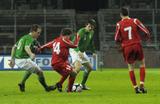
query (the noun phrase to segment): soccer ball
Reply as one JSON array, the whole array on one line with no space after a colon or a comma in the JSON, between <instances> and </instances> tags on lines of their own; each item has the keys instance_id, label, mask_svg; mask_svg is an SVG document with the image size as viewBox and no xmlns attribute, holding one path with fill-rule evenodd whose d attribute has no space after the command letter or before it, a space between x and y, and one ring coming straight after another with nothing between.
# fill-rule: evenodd
<instances>
[{"instance_id":1,"label":"soccer ball","mask_svg":"<svg viewBox=\"0 0 160 104\"><path fill-rule=\"evenodd\" d=\"M83 85L77 83L73 84L72 89L73 92L81 92L82 90L82 86Z\"/></svg>"}]
</instances>

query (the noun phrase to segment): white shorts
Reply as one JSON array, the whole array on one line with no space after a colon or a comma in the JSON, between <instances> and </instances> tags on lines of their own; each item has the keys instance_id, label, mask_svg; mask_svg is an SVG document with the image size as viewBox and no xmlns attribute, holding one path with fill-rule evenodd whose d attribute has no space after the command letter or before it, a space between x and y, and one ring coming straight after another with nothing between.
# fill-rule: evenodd
<instances>
[{"instance_id":1,"label":"white shorts","mask_svg":"<svg viewBox=\"0 0 160 104\"><path fill-rule=\"evenodd\" d=\"M84 58L83 59L79 57L78 52L77 53L74 49L70 48L69 51L71 57L72 63L73 63L78 60L79 62L80 60L81 64L88 63L89 61L90 63L89 58L85 52L83 52Z\"/></svg>"},{"instance_id":2,"label":"white shorts","mask_svg":"<svg viewBox=\"0 0 160 104\"><path fill-rule=\"evenodd\" d=\"M34 73L38 71L41 71L41 68L33 61L29 58L27 59L15 59L15 63L19 68L27 70Z\"/></svg>"}]
</instances>

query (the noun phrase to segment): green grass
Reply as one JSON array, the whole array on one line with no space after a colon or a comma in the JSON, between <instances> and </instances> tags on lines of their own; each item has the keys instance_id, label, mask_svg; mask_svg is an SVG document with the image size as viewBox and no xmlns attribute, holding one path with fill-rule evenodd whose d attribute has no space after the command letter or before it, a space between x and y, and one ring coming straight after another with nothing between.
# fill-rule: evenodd
<instances>
[{"instance_id":1,"label":"green grass","mask_svg":"<svg viewBox=\"0 0 160 104\"><path fill-rule=\"evenodd\" d=\"M92 72L88 82L87 85L92 88L90 91L84 91L80 93L68 93L64 92L60 93L57 91L49 92L45 92L38 82L37 80L37 76L36 75L32 75L29 79L26 84L26 91L25 93L21 93L18 89L17 84L21 79L23 75L24 71L0 71L0 104L160 104L160 71L156 69L148 69L147 71L146 82L146 88L148 89L148 93L146 94L138 94L140 95L135 94L130 82L129 78L128 71L127 69L108 69L105 71L94 71ZM48 84L54 84L59 78L59 76L56 72L52 71L45 71L44 73ZM78 76L76 82L80 82L80 80L82 76L82 71ZM140 71L136 70L137 80L139 80L139 72ZM64 87L65 85L66 87L67 81L66 80Z\"/></svg>"}]
</instances>

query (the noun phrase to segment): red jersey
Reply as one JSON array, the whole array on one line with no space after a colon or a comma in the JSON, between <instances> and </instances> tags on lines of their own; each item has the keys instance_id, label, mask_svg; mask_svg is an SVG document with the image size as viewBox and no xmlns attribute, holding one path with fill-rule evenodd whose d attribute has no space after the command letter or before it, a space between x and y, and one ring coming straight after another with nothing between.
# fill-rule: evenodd
<instances>
[{"instance_id":1,"label":"red jersey","mask_svg":"<svg viewBox=\"0 0 160 104\"><path fill-rule=\"evenodd\" d=\"M122 47L128 46L136 43L141 43L141 38L139 32L139 30L143 31L146 35L148 39L150 36L150 34L146 27L137 19L135 18L126 18L124 19L123 19L117 23L115 36L115 40L116 42L120 42Z\"/></svg>"},{"instance_id":2,"label":"red jersey","mask_svg":"<svg viewBox=\"0 0 160 104\"><path fill-rule=\"evenodd\" d=\"M69 39L65 36L62 36L61 34L61 36L46 44L41 47L41 49L46 48L52 48L52 66L56 64L63 63L67 61L68 61L69 52L69 48L76 48L78 45L79 40L79 36L77 34L77 37L75 41L74 42L74 43Z\"/></svg>"}]
</instances>

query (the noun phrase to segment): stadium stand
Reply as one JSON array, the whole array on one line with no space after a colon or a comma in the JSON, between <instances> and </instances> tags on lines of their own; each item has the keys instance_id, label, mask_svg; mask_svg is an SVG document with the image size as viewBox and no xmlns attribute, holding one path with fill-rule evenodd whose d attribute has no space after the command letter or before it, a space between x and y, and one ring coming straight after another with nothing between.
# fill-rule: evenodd
<instances>
[{"instance_id":1,"label":"stadium stand","mask_svg":"<svg viewBox=\"0 0 160 104\"><path fill-rule=\"evenodd\" d=\"M0 54L9 54L12 46L16 41L18 39L23 35L29 31L29 27L33 24L39 24L42 26L43 30L41 35L39 41L43 44L58 36L61 28L66 27L70 27L77 30L84 25L88 18L93 18L97 20L97 26L95 38L94 40L96 44L97 49L99 49L100 58L101 62L104 62L106 54L108 54L108 50L114 50L110 53L115 53L114 38L115 26L116 22L120 20L119 13L119 7L125 6L130 8L130 13L131 17L136 17L140 19L149 29L152 35L151 40L151 44L144 43L143 46L148 49L153 49L151 50L159 51L160 41L160 0L102 0L97 2L96 0L92 0L93 3L97 3L95 8L91 8L86 6L91 2L86 2L85 9L82 9L80 5L83 1L79 1L79 5L73 0L68 0L68 3L64 0L1 0L0 5Z\"/></svg>"}]
</instances>

